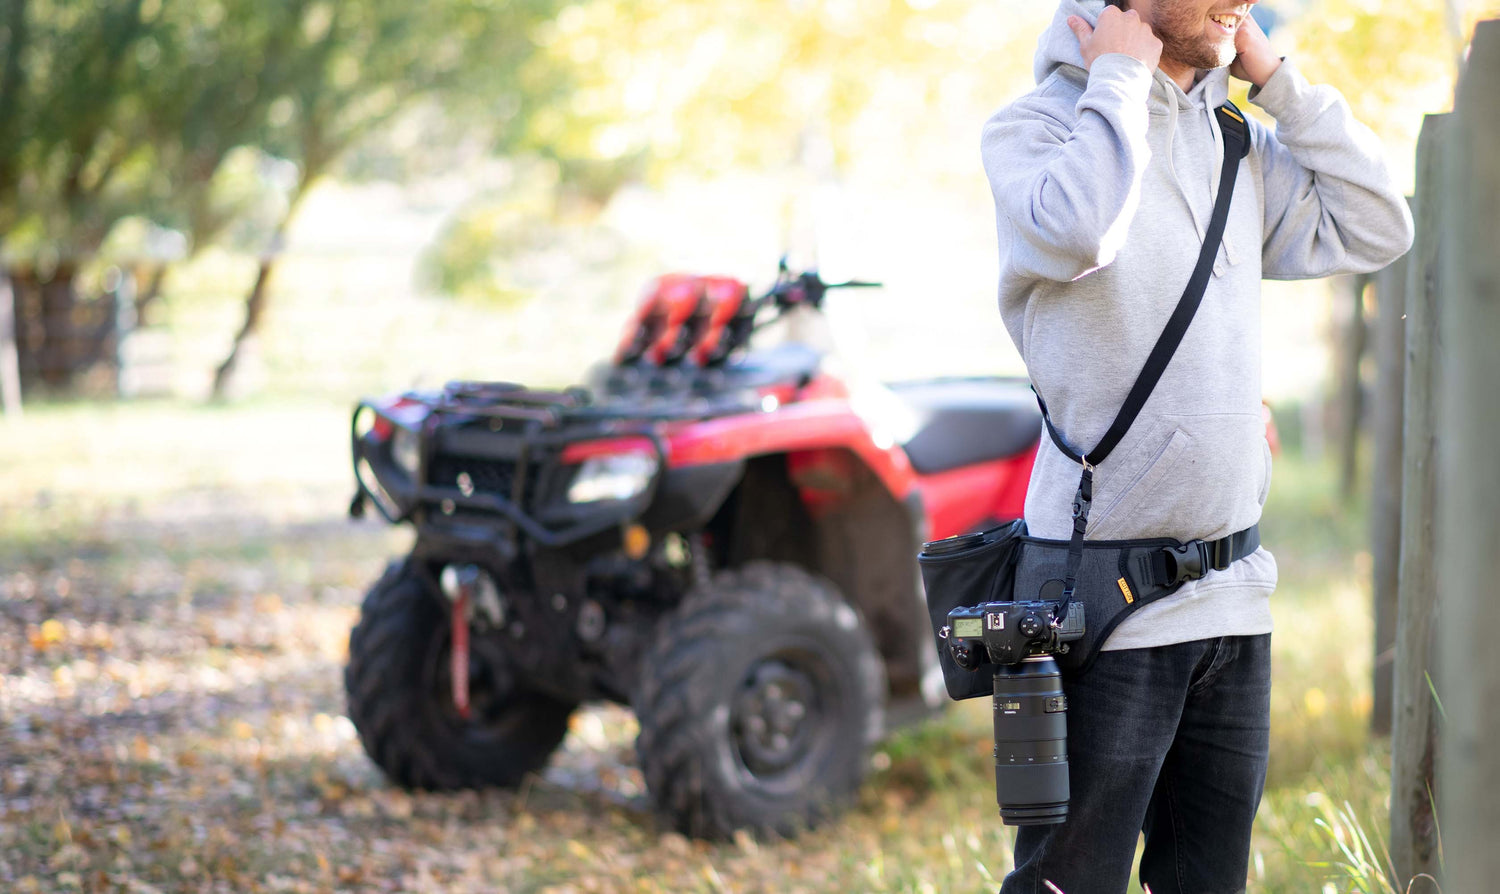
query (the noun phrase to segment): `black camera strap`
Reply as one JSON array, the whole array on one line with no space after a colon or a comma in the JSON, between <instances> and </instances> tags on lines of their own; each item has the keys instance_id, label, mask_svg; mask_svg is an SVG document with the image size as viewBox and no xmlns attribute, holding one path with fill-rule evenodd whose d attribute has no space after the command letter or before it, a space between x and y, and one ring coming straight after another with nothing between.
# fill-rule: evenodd
<instances>
[{"instance_id":1,"label":"black camera strap","mask_svg":"<svg viewBox=\"0 0 1500 894\"><path fill-rule=\"evenodd\" d=\"M1224 233L1239 164L1249 151L1249 130L1242 113L1231 103L1227 101L1215 111L1223 140L1223 164L1218 191L1202 249L1188 284L1117 415L1101 440L1087 455L1073 449L1053 424L1044 400L1037 394L1047 432L1059 451L1084 467L1072 507L1073 530L1071 536L1059 620L1065 619L1075 589L1078 570L1082 559L1084 537L1093 496L1094 471L1123 439L1161 378L1187 331L1202 301Z\"/></svg>"}]
</instances>

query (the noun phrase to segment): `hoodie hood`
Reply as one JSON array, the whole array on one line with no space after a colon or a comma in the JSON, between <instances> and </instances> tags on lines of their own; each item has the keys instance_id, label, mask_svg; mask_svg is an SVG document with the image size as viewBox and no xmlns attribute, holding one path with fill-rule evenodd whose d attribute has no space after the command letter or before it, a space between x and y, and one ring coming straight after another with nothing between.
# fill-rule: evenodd
<instances>
[{"instance_id":1,"label":"hoodie hood","mask_svg":"<svg viewBox=\"0 0 1500 894\"><path fill-rule=\"evenodd\" d=\"M1034 60L1034 75L1036 83L1040 84L1060 68L1070 68L1074 71L1063 71L1065 77L1080 83L1086 79L1086 71L1077 38L1067 24L1067 19L1073 15L1081 16L1093 27L1106 4L1103 0L1061 0L1052 21L1040 37Z\"/></svg>"},{"instance_id":2,"label":"hoodie hood","mask_svg":"<svg viewBox=\"0 0 1500 894\"><path fill-rule=\"evenodd\" d=\"M1052 21L1041 35L1034 58L1034 78L1039 85L1056 73L1080 86L1086 83L1088 74L1081 53L1077 37L1069 27L1066 19L1076 14L1094 27L1106 4L1103 0L1061 0ZM1207 71L1189 93L1184 94L1174 81L1158 70L1153 73L1153 87L1151 93L1151 109L1153 113L1170 114L1174 106L1179 112L1192 108L1211 110L1226 102L1228 94L1228 67Z\"/></svg>"},{"instance_id":3,"label":"hoodie hood","mask_svg":"<svg viewBox=\"0 0 1500 894\"><path fill-rule=\"evenodd\" d=\"M1228 68L1222 67L1205 72L1186 94L1175 81L1158 69L1152 71L1152 83L1147 105L1151 116L1166 118L1164 145L1158 147L1163 153L1170 179L1176 192L1184 191L1177 163L1177 137L1183 116L1196 116L1206 122L1211 122L1214 110L1228 100ZM1040 38L1034 60L1034 74L1039 85L1055 75L1066 80L1082 91L1088 83L1088 71L1085 67L1078 39L1066 22L1071 15L1080 16L1093 27L1106 6L1105 0L1061 0L1052 21ZM1206 233L1207 217L1203 210L1193 209L1191 213L1193 226L1200 238ZM1222 139L1216 124L1208 123L1206 129L1212 136L1215 153L1222 153ZM1217 189L1218 168L1210 164L1205 172L1210 191Z\"/></svg>"}]
</instances>

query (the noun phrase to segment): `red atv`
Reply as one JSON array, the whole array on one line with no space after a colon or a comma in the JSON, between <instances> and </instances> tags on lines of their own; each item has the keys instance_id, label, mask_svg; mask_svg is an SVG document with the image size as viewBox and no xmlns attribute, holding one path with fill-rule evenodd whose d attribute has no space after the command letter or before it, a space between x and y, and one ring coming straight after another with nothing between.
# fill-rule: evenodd
<instances>
[{"instance_id":1,"label":"red atv","mask_svg":"<svg viewBox=\"0 0 1500 894\"><path fill-rule=\"evenodd\" d=\"M815 272L791 276L784 267L773 289L756 299L735 279L662 276L648 292L615 357L588 388L538 392L515 384L456 382L438 391L360 402L352 420L357 516L370 503L388 520L416 526L415 547L371 588L352 636L345 678L351 717L371 758L399 785L432 790L515 784L542 766L564 737L571 712L583 701L605 699L632 707L639 720L638 756L653 802L680 830L720 838L742 828L792 835L849 802L887 725L924 717L945 702L915 557L922 542L1019 517L1041 429L1037 406L1023 379L953 379L868 387L841 380L795 332L817 322L827 290L865 283L824 284ZM750 349L762 327L779 320L793 336L772 347Z\"/></svg>"}]
</instances>

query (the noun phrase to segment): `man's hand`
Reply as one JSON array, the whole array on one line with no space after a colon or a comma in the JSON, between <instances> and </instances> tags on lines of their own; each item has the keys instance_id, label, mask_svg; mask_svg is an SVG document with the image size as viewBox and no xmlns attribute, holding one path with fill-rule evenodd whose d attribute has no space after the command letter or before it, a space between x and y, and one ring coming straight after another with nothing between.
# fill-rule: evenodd
<instances>
[{"instance_id":1,"label":"man's hand","mask_svg":"<svg viewBox=\"0 0 1500 894\"><path fill-rule=\"evenodd\" d=\"M1235 44L1238 55L1230 66L1230 73L1235 77L1261 88L1280 66L1282 59L1272 48L1265 33L1252 17L1246 16L1235 34Z\"/></svg>"},{"instance_id":2,"label":"man's hand","mask_svg":"<svg viewBox=\"0 0 1500 894\"><path fill-rule=\"evenodd\" d=\"M1085 67L1089 68L1098 56L1110 53L1123 53L1139 60L1152 70L1158 67L1163 44L1134 10L1124 11L1112 6L1104 8L1093 28L1079 16L1070 16L1066 22L1078 39Z\"/></svg>"}]
</instances>

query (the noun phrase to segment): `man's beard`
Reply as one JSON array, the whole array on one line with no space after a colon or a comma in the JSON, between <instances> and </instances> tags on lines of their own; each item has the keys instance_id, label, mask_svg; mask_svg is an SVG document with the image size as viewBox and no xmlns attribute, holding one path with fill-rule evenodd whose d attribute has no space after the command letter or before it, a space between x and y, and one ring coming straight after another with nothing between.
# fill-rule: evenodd
<instances>
[{"instance_id":1,"label":"man's beard","mask_svg":"<svg viewBox=\"0 0 1500 894\"><path fill-rule=\"evenodd\" d=\"M1235 59L1236 52L1233 40L1215 42L1205 36L1205 24L1193 2L1174 2L1170 0L1158 0L1153 9L1152 29L1163 45L1162 56L1193 69L1206 70L1227 66Z\"/></svg>"}]
</instances>

